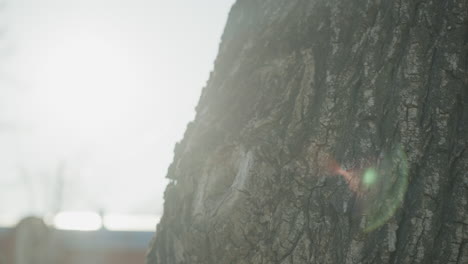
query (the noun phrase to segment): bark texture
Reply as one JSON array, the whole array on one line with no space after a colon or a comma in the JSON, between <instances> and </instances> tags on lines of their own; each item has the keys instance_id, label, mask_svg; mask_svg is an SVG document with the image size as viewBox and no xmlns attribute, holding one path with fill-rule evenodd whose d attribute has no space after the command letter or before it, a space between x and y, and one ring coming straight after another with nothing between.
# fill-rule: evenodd
<instances>
[{"instance_id":1,"label":"bark texture","mask_svg":"<svg viewBox=\"0 0 468 264\"><path fill-rule=\"evenodd\" d=\"M171 181L166 190L164 213L148 255L149 264L289 263L468 263L468 0L238 0L231 10L213 71L199 101L195 120L188 125L184 138L175 148L175 158L166 175Z\"/></svg>"}]
</instances>

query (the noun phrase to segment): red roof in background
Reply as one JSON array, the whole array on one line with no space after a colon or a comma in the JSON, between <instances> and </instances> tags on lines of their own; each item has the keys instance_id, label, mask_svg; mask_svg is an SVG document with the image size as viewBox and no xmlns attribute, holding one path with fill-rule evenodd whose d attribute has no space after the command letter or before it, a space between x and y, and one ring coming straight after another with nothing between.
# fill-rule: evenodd
<instances>
[{"instance_id":1,"label":"red roof in background","mask_svg":"<svg viewBox=\"0 0 468 264\"><path fill-rule=\"evenodd\" d=\"M96 231L75 231L51 229L49 239L52 246L50 255L52 260L50 264L88 264L97 263L102 264L145 263L146 251L154 233L150 232L118 231L111 231L104 229ZM0 264L12 264L14 256L14 228L0 228Z\"/></svg>"}]
</instances>

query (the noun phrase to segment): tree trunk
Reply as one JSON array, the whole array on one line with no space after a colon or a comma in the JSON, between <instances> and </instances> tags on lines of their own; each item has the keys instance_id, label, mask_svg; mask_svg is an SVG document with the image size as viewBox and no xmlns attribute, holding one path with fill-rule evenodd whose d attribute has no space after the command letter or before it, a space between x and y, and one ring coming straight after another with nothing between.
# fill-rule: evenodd
<instances>
[{"instance_id":1,"label":"tree trunk","mask_svg":"<svg viewBox=\"0 0 468 264\"><path fill-rule=\"evenodd\" d=\"M149 264L295 263L468 263L468 0L405 0L238 0L231 10L213 71L199 101L196 118L187 128L184 138L175 148L175 157L167 176L171 181L166 190L164 213L148 256Z\"/></svg>"}]
</instances>

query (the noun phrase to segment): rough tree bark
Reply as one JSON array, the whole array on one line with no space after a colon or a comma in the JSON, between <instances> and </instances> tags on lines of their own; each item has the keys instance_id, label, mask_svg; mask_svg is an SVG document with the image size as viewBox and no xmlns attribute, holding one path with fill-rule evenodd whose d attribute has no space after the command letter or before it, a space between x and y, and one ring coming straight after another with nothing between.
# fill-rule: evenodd
<instances>
[{"instance_id":1,"label":"rough tree bark","mask_svg":"<svg viewBox=\"0 0 468 264\"><path fill-rule=\"evenodd\" d=\"M175 157L167 176L171 181L166 190L164 213L148 256L148 264L211 263L468 263L468 2L459 0L238 0L231 10L214 69L200 99L195 120L189 124L184 139L175 146Z\"/></svg>"}]
</instances>

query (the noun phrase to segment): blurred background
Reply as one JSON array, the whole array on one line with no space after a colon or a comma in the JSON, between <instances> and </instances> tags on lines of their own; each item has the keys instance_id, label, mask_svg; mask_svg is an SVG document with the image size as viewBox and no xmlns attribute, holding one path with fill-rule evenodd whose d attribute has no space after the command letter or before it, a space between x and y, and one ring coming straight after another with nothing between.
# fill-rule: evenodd
<instances>
[{"instance_id":1,"label":"blurred background","mask_svg":"<svg viewBox=\"0 0 468 264\"><path fill-rule=\"evenodd\" d=\"M146 233L154 231L162 210L166 171L173 157L173 147L182 137L187 123L194 118L194 108L212 67L229 10L234 0L171 1L149 0L2 0L0 7L0 233L17 228L21 220L40 219L48 229L65 230L76 233L98 231L134 232ZM89 259L82 263L94 263Z\"/></svg>"}]
</instances>

